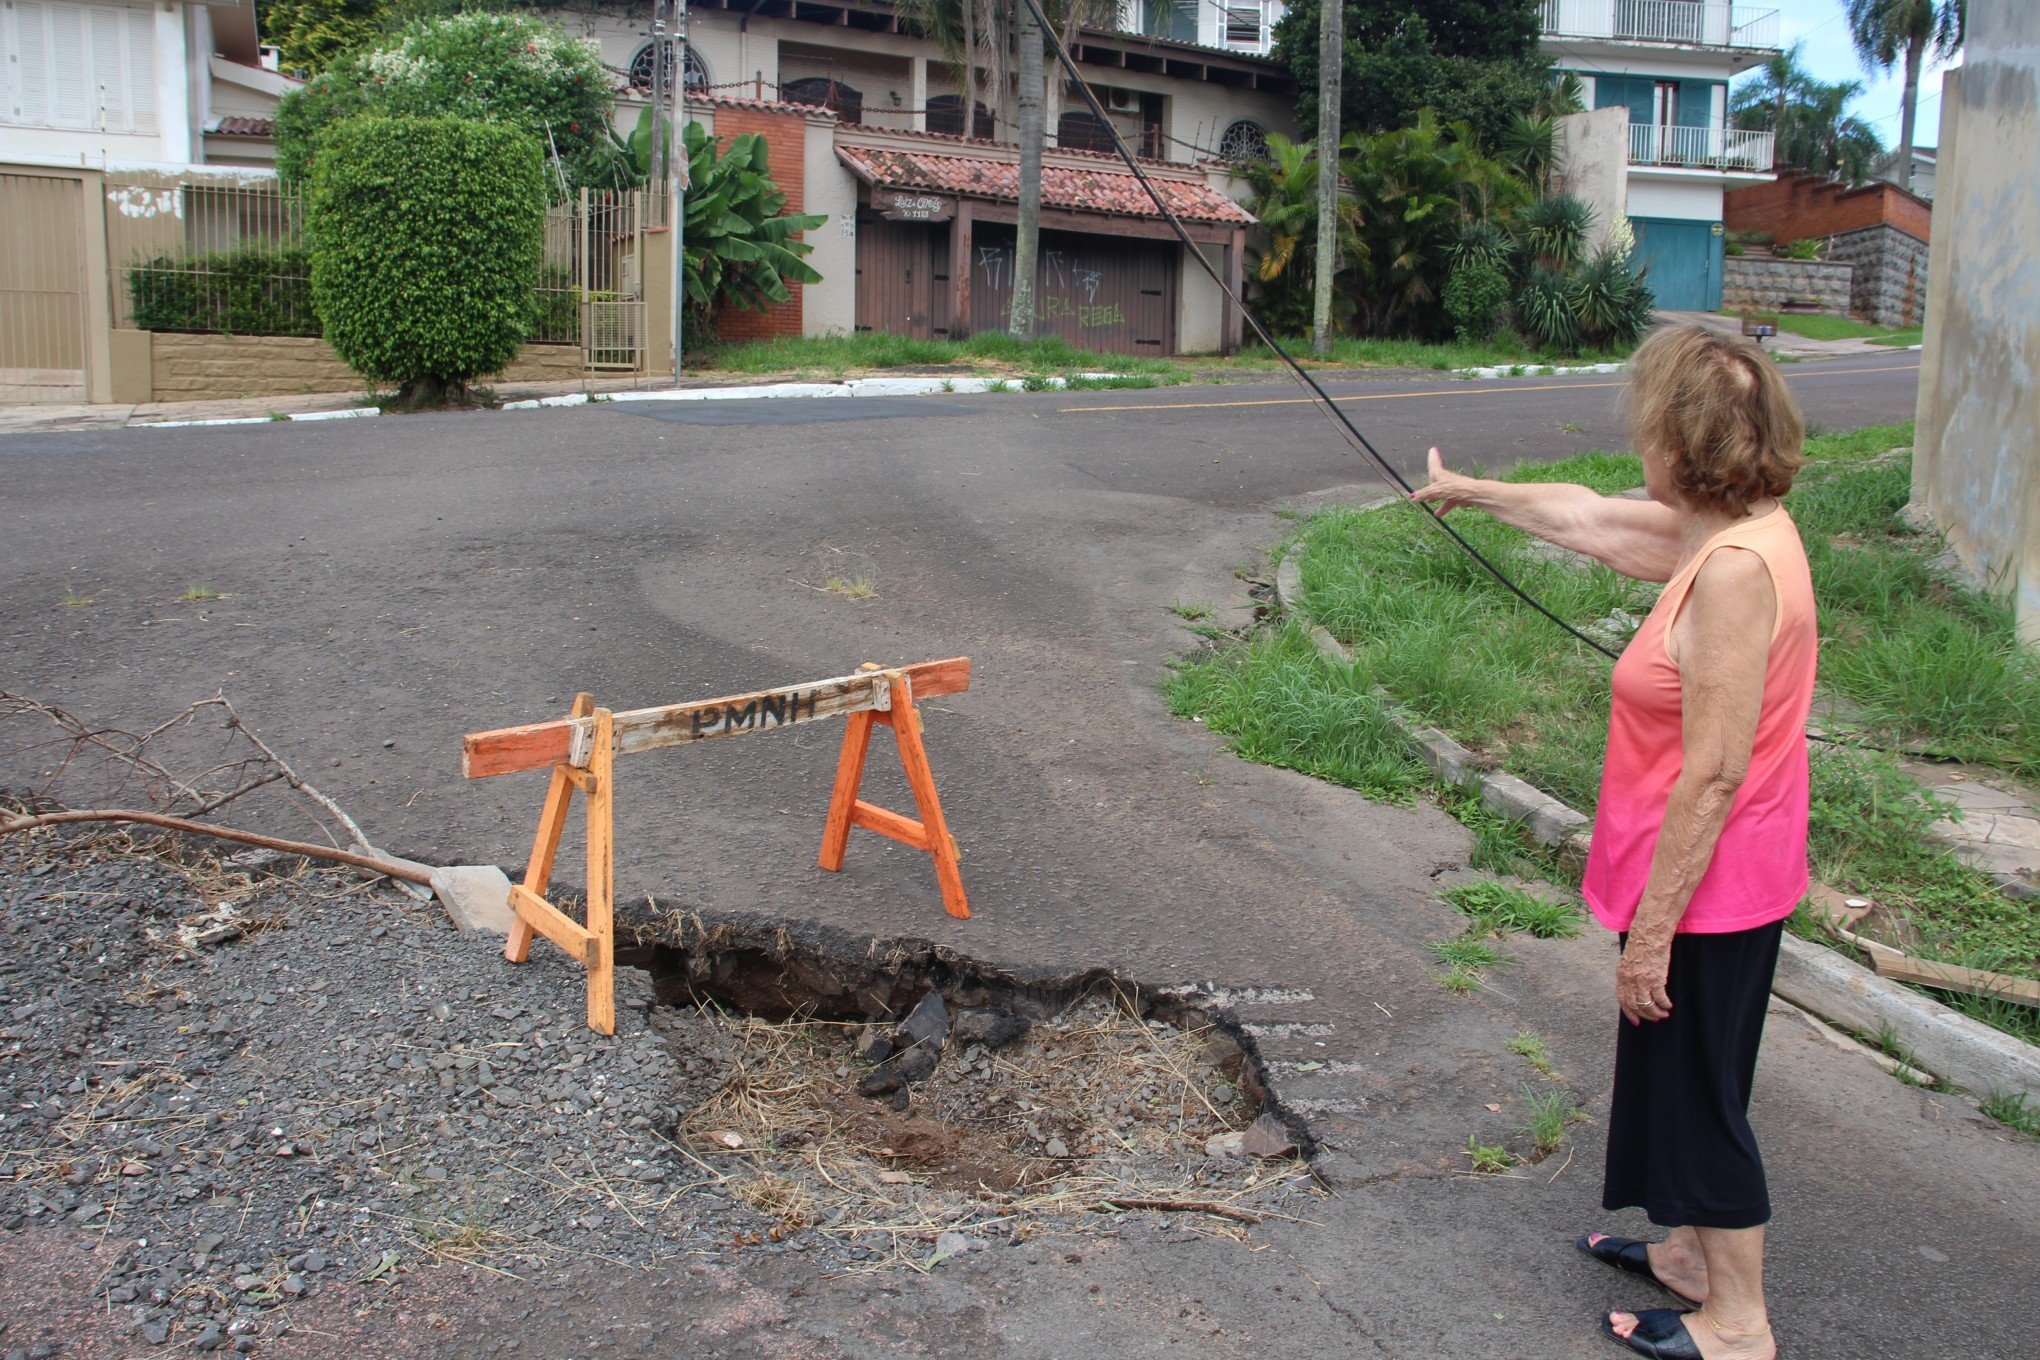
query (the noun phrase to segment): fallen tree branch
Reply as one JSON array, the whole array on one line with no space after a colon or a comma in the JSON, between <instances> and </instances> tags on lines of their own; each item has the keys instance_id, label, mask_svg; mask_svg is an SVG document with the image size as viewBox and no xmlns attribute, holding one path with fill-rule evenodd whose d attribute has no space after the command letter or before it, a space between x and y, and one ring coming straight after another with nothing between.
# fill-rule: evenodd
<instances>
[{"instance_id":1,"label":"fallen tree branch","mask_svg":"<svg viewBox=\"0 0 2040 1360\"><path fill-rule=\"evenodd\" d=\"M154 812L126 809L82 809L0 819L0 834L32 830L44 826L98 822L120 822L144 824L349 865L404 882L430 885L429 871L362 854L230 828Z\"/></svg>"},{"instance_id":2,"label":"fallen tree branch","mask_svg":"<svg viewBox=\"0 0 2040 1360\"><path fill-rule=\"evenodd\" d=\"M1132 1198L1111 1198L1101 1202L1103 1207L1126 1210L1147 1210L1204 1213L1252 1225L1264 1222L1262 1216L1233 1206L1211 1201Z\"/></svg>"}]
</instances>

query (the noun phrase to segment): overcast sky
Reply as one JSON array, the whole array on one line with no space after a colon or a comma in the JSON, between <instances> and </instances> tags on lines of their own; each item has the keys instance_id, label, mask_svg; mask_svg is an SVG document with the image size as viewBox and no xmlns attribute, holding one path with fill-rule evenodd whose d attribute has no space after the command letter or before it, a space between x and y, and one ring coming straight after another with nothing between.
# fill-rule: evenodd
<instances>
[{"instance_id":1,"label":"overcast sky","mask_svg":"<svg viewBox=\"0 0 2040 1360\"><path fill-rule=\"evenodd\" d=\"M1751 0L1754 8L1774 7L1780 12L1781 42L1788 47L1794 41L1804 40L1803 62L1813 75L1824 81L1857 80L1865 89L1851 111L1871 124L1888 147L1896 144L1900 126L1902 67L1895 67L1888 77L1873 76L1864 69L1853 48L1841 0ZM1919 110L1915 136L1917 145L1936 146L1939 132L1941 67L1930 64L1921 77ZM1950 64L1960 65L1959 53Z\"/></svg>"}]
</instances>

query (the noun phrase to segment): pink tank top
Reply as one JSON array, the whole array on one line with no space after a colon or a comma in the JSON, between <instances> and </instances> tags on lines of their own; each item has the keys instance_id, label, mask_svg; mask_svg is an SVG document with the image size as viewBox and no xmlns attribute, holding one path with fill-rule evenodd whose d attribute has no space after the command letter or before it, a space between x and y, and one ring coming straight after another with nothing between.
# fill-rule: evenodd
<instances>
[{"instance_id":1,"label":"pink tank top","mask_svg":"<svg viewBox=\"0 0 2040 1360\"><path fill-rule=\"evenodd\" d=\"M1581 891L1597 920L1612 930L1628 930L1643 892L1671 789L1683 764L1681 676L1668 648L1670 632L1698 571L1714 549L1730 545L1758 553L1770 571L1776 598L1776 616L1752 760L1710 862L1677 928L1681 933L1723 933L1754 928L1790 916L1807 889L1809 770L1805 726L1812 700L1818 643L1814 600L1807 559L1795 524L1782 506L1768 514L1736 524L1712 537L1670 581L1613 669L1610 730L1594 833Z\"/></svg>"}]
</instances>

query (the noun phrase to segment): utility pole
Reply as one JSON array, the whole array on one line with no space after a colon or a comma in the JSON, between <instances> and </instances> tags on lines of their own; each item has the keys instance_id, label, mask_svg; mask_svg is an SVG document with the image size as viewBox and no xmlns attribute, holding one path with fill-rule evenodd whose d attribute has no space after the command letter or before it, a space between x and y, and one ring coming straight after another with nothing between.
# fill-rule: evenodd
<instances>
[{"instance_id":1,"label":"utility pole","mask_svg":"<svg viewBox=\"0 0 2040 1360\"><path fill-rule=\"evenodd\" d=\"M673 128L673 147L667 185L670 194L669 231L672 242L670 321L673 375L677 382L683 367L685 287L684 265L685 197L691 168L682 131L685 119L686 56L689 26L687 0L674 0L679 47L676 87L672 92Z\"/></svg>"},{"instance_id":2,"label":"utility pole","mask_svg":"<svg viewBox=\"0 0 2040 1360\"><path fill-rule=\"evenodd\" d=\"M1009 333L1016 339L1031 340L1035 332L1035 279L1038 255L1042 164L1045 135L1044 88L1044 37L1030 0L1018 0L1019 199Z\"/></svg>"},{"instance_id":3,"label":"utility pole","mask_svg":"<svg viewBox=\"0 0 2040 1360\"><path fill-rule=\"evenodd\" d=\"M666 147L668 106L667 102L668 70L672 54L667 38L667 0L654 0L650 31L653 52L651 105L653 116L648 172L648 179L654 182L662 178Z\"/></svg>"},{"instance_id":4,"label":"utility pole","mask_svg":"<svg viewBox=\"0 0 2040 1360\"><path fill-rule=\"evenodd\" d=\"M1337 249L1337 216L1338 162L1343 49L1343 0L1321 0L1319 110L1317 145L1318 167L1318 210L1314 291L1312 350L1318 357L1329 357L1332 351L1332 308Z\"/></svg>"}]
</instances>

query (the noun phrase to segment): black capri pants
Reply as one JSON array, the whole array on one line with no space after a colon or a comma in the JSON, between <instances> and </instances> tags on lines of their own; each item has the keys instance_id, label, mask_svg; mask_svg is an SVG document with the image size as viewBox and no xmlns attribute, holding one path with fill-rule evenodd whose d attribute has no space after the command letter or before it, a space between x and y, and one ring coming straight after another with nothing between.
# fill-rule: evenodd
<instances>
[{"instance_id":1,"label":"black capri pants","mask_svg":"<svg viewBox=\"0 0 2040 1360\"><path fill-rule=\"evenodd\" d=\"M1769 1221L1770 1203L1762 1162L1746 1113L1783 929L1783 921L1748 930L1718 934L1677 934L1672 945L1667 990L1673 1009L1667 1019L1635 1025L1619 1019L1613 1095L1609 1122L1603 1204L1608 1211L1640 1206L1661 1227L1750 1228Z\"/></svg>"}]
</instances>

